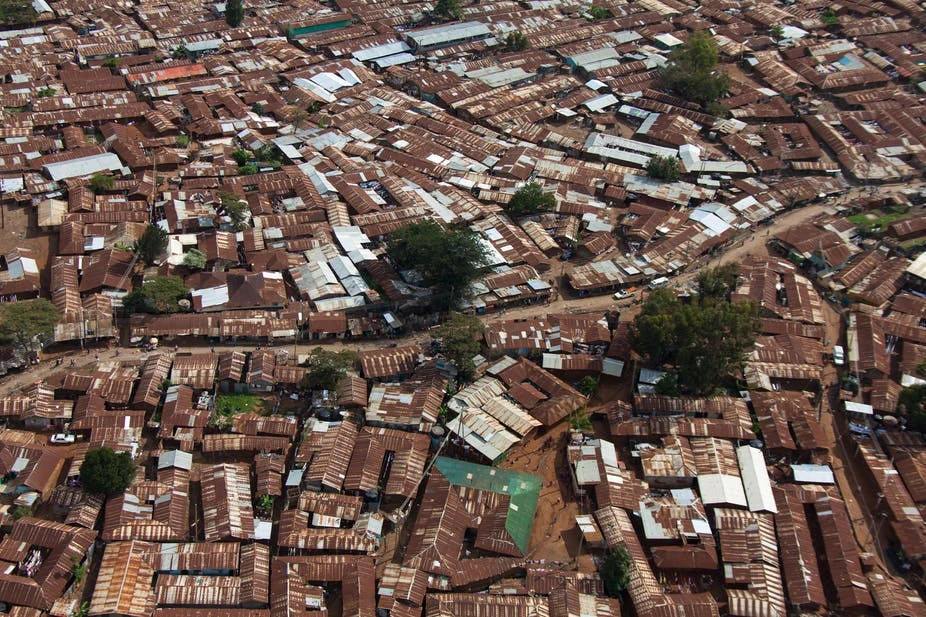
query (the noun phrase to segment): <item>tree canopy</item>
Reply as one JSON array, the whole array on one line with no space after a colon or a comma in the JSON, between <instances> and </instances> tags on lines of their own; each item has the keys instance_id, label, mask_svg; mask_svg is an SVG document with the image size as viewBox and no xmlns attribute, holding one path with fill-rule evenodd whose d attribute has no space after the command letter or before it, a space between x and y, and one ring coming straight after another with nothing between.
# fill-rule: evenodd
<instances>
[{"instance_id":1,"label":"tree canopy","mask_svg":"<svg viewBox=\"0 0 926 617\"><path fill-rule=\"evenodd\" d=\"M617 546L609 551L606 555L601 565L599 573L603 582L605 593L611 597L619 597L629 584L632 564L632 560L626 548L622 546Z\"/></svg>"},{"instance_id":2,"label":"tree canopy","mask_svg":"<svg viewBox=\"0 0 926 617\"><path fill-rule=\"evenodd\" d=\"M652 178L664 181L675 181L679 179L681 172L677 158L672 156L657 156L652 157L648 162L646 168L648 176Z\"/></svg>"},{"instance_id":3,"label":"tree canopy","mask_svg":"<svg viewBox=\"0 0 926 617\"><path fill-rule=\"evenodd\" d=\"M679 390L696 395L707 395L712 393L726 377L743 363L747 349L753 345L758 328L758 310L753 303L731 303L723 290L729 273L708 272L702 275L705 289L710 289L710 293L701 294L684 304L671 289L663 288L651 292L630 328L630 340L632 347L655 367L669 366L676 369Z\"/></svg>"},{"instance_id":4,"label":"tree canopy","mask_svg":"<svg viewBox=\"0 0 926 617\"><path fill-rule=\"evenodd\" d=\"M420 275L424 285L433 288L432 307L437 310L447 310L455 307L468 292L471 283L482 271L488 260L487 251L471 229L445 229L432 219L411 224L391 234L387 244L388 254L400 269L413 269Z\"/></svg>"},{"instance_id":5,"label":"tree canopy","mask_svg":"<svg viewBox=\"0 0 926 617\"><path fill-rule=\"evenodd\" d=\"M222 209L228 215L231 220L232 226L237 230L241 230L250 215L248 204L233 193L221 193L220 196Z\"/></svg>"},{"instance_id":6,"label":"tree canopy","mask_svg":"<svg viewBox=\"0 0 926 617\"><path fill-rule=\"evenodd\" d=\"M179 311L179 300L188 295L188 290L181 277L171 276L156 276L145 281L141 287L135 289L123 298L123 304L129 313L171 313Z\"/></svg>"},{"instance_id":7,"label":"tree canopy","mask_svg":"<svg viewBox=\"0 0 926 617\"><path fill-rule=\"evenodd\" d=\"M728 91L729 79L726 75L715 70L719 59L719 53L715 42L707 31L697 31L681 46L672 51L666 64L660 72L661 84L667 89L672 91L682 98L704 105L721 98Z\"/></svg>"},{"instance_id":8,"label":"tree canopy","mask_svg":"<svg viewBox=\"0 0 926 617\"><path fill-rule=\"evenodd\" d=\"M316 346L309 354L308 363L309 371L302 379L300 386L303 390L312 390L316 389L335 390L341 380L345 376L356 360L356 354L350 350L332 351Z\"/></svg>"},{"instance_id":9,"label":"tree canopy","mask_svg":"<svg viewBox=\"0 0 926 617\"><path fill-rule=\"evenodd\" d=\"M769 33L772 38L777 42L781 40L784 36L784 29L782 25L778 24L773 24L769 29Z\"/></svg>"},{"instance_id":10,"label":"tree canopy","mask_svg":"<svg viewBox=\"0 0 926 617\"><path fill-rule=\"evenodd\" d=\"M435 14L440 17L447 20L458 20L462 18L462 5L461 0L438 0L435 6L434 11Z\"/></svg>"},{"instance_id":11,"label":"tree canopy","mask_svg":"<svg viewBox=\"0 0 926 617\"><path fill-rule=\"evenodd\" d=\"M548 192L544 192L542 186L535 182L530 182L518 190L507 205L506 210L511 213L517 215L523 215L552 210L555 206L556 202L553 194Z\"/></svg>"},{"instance_id":12,"label":"tree canopy","mask_svg":"<svg viewBox=\"0 0 926 617\"><path fill-rule=\"evenodd\" d=\"M926 432L926 385L918 384L903 389L898 397L897 413L906 416L907 420L907 425L910 429L922 432Z\"/></svg>"},{"instance_id":13,"label":"tree canopy","mask_svg":"<svg viewBox=\"0 0 926 617\"><path fill-rule=\"evenodd\" d=\"M467 379L473 375L475 368L472 358L481 352L481 338L484 331L484 324L479 318L453 312L445 323L435 330L434 337L440 339L443 352L453 363L462 378Z\"/></svg>"},{"instance_id":14,"label":"tree canopy","mask_svg":"<svg viewBox=\"0 0 926 617\"><path fill-rule=\"evenodd\" d=\"M506 38L506 47L512 51L523 51L529 47L529 41L526 35L520 31L515 31L513 32L509 32Z\"/></svg>"},{"instance_id":15,"label":"tree canopy","mask_svg":"<svg viewBox=\"0 0 926 617\"><path fill-rule=\"evenodd\" d=\"M225 15L227 24L233 28L237 27L243 22L244 16L244 9L242 0L227 0Z\"/></svg>"},{"instance_id":16,"label":"tree canopy","mask_svg":"<svg viewBox=\"0 0 926 617\"><path fill-rule=\"evenodd\" d=\"M30 300L24 300L0 305L0 337L8 341L16 348L24 352L30 352L42 348L42 339L50 337L59 318L59 311L49 300L42 298Z\"/></svg>"},{"instance_id":17,"label":"tree canopy","mask_svg":"<svg viewBox=\"0 0 926 617\"><path fill-rule=\"evenodd\" d=\"M183 266L194 270L203 270L206 266L207 260L205 254L197 249L194 248L185 254L182 263Z\"/></svg>"},{"instance_id":18,"label":"tree canopy","mask_svg":"<svg viewBox=\"0 0 926 617\"><path fill-rule=\"evenodd\" d=\"M739 277L739 266L735 263L731 263L704 270L699 275L697 281L698 294L703 297L709 297L717 299L729 300L731 293L735 290Z\"/></svg>"},{"instance_id":19,"label":"tree canopy","mask_svg":"<svg viewBox=\"0 0 926 617\"><path fill-rule=\"evenodd\" d=\"M90 183L92 190L97 193L112 190L114 186L114 180L112 176L101 174L97 174L92 177Z\"/></svg>"},{"instance_id":20,"label":"tree canopy","mask_svg":"<svg viewBox=\"0 0 926 617\"><path fill-rule=\"evenodd\" d=\"M239 166L244 166L250 161L252 157L251 153L247 150L239 148L232 153L232 157Z\"/></svg>"},{"instance_id":21,"label":"tree canopy","mask_svg":"<svg viewBox=\"0 0 926 617\"><path fill-rule=\"evenodd\" d=\"M37 18L37 14L29 0L0 0L0 23L7 25L14 26L29 24L33 24Z\"/></svg>"},{"instance_id":22,"label":"tree canopy","mask_svg":"<svg viewBox=\"0 0 926 617\"><path fill-rule=\"evenodd\" d=\"M588 15L594 20L608 19L613 16L609 8L601 6L592 6L587 11Z\"/></svg>"},{"instance_id":23,"label":"tree canopy","mask_svg":"<svg viewBox=\"0 0 926 617\"><path fill-rule=\"evenodd\" d=\"M141 237L135 243L134 250L138 256L138 258L148 265L154 264L159 257L164 253L167 248L168 242L168 234L160 226L149 224L146 228Z\"/></svg>"},{"instance_id":24,"label":"tree canopy","mask_svg":"<svg viewBox=\"0 0 926 617\"><path fill-rule=\"evenodd\" d=\"M135 465L129 453L125 452L115 453L111 448L104 447L89 450L86 454L79 470L81 485L88 493L107 494L121 493L130 485L135 476Z\"/></svg>"}]
</instances>

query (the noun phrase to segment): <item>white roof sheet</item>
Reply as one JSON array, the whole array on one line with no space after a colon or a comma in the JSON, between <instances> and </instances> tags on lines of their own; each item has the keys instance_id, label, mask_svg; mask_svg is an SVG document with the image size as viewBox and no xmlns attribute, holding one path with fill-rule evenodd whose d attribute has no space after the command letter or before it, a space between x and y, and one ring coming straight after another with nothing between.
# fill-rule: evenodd
<instances>
[{"instance_id":1,"label":"white roof sheet","mask_svg":"<svg viewBox=\"0 0 926 617\"><path fill-rule=\"evenodd\" d=\"M398 41L358 50L352 53L352 56L359 61L365 61L388 56L408 51L411 49L404 41Z\"/></svg>"},{"instance_id":2,"label":"white roof sheet","mask_svg":"<svg viewBox=\"0 0 926 617\"><path fill-rule=\"evenodd\" d=\"M749 509L754 512L764 512L777 513L777 507L772 490L763 455L760 450L748 445L738 447L736 452Z\"/></svg>"},{"instance_id":3,"label":"white roof sheet","mask_svg":"<svg viewBox=\"0 0 926 617\"><path fill-rule=\"evenodd\" d=\"M91 175L103 171L118 171L124 166L116 154L109 152L99 154L58 162L48 163L43 166L44 169L54 181L75 177Z\"/></svg>"},{"instance_id":4,"label":"white roof sheet","mask_svg":"<svg viewBox=\"0 0 926 617\"><path fill-rule=\"evenodd\" d=\"M697 476L699 492L704 505L725 504L747 507L748 504L742 483L739 477L725 474L705 474Z\"/></svg>"},{"instance_id":5,"label":"white roof sheet","mask_svg":"<svg viewBox=\"0 0 926 617\"><path fill-rule=\"evenodd\" d=\"M802 464L792 464L791 467L793 474L794 481L798 483L825 484L835 484L835 478L832 469L826 465Z\"/></svg>"}]
</instances>

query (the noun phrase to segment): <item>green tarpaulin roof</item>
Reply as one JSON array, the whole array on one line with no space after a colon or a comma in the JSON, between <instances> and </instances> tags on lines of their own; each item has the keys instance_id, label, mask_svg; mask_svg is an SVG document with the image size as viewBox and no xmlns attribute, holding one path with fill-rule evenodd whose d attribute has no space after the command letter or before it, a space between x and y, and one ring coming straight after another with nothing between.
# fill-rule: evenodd
<instances>
[{"instance_id":1,"label":"green tarpaulin roof","mask_svg":"<svg viewBox=\"0 0 926 617\"><path fill-rule=\"evenodd\" d=\"M538 476L482 465L445 457L438 457L434 464L451 484L482 490L509 495L510 501L505 526L512 539L524 555L527 553L535 513L543 480Z\"/></svg>"}]
</instances>

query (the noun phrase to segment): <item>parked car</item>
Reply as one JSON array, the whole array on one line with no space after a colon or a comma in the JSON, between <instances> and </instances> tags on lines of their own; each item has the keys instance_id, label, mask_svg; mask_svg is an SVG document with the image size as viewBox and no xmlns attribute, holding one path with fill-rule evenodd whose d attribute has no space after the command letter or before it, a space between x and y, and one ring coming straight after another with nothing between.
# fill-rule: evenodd
<instances>
[{"instance_id":1,"label":"parked car","mask_svg":"<svg viewBox=\"0 0 926 617\"><path fill-rule=\"evenodd\" d=\"M624 299L631 297L632 294L624 290L619 290L613 294L613 299L617 300Z\"/></svg>"},{"instance_id":2,"label":"parked car","mask_svg":"<svg viewBox=\"0 0 926 617\"><path fill-rule=\"evenodd\" d=\"M76 436L72 434L62 433L59 433L51 435L50 442L54 444L73 444L76 440Z\"/></svg>"}]
</instances>

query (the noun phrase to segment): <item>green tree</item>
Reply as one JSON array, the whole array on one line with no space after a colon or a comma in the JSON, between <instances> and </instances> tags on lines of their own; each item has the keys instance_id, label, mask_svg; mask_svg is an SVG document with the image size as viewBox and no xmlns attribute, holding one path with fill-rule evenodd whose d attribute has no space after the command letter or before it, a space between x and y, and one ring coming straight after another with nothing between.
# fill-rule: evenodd
<instances>
[{"instance_id":1,"label":"green tree","mask_svg":"<svg viewBox=\"0 0 926 617\"><path fill-rule=\"evenodd\" d=\"M47 98L52 96L56 93L56 89L51 87L44 87L39 89L37 93L40 98Z\"/></svg>"},{"instance_id":2,"label":"green tree","mask_svg":"<svg viewBox=\"0 0 926 617\"><path fill-rule=\"evenodd\" d=\"M309 354L308 363L309 372L305 375L300 384L301 389L308 391L317 389L336 390L338 384L356 361L356 354L350 350L336 351L330 351L316 346Z\"/></svg>"},{"instance_id":3,"label":"green tree","mask_svg":"<svg viewBox=\"0 0 926 617\"><path fill-rule=\"evenodd\" d=\"M71 573L74 577L76 585L80 585L84 579L86 574L86 566L79 561L76 557L72 557L72 562Z\"/></svg>"},{"instance_id":4,"label":"green tree","mask_svg":"<svg viewBox=\"0 0 926 617\"><path fill-rule=\"evenodd\" d=\"M238 27L242 22L244 18L244 9L242 0L227 0L225 13L226 21L232 28Z\"/></svg>"},{"instance_id":5,"label":"green tree","mask_svg":"<svg viewBox=\"0 0 926 617\"><path fill-rule=\"evenodd\" d=\"M135 289L123 298L123 304L129 313L173 313L179 311L179 300L185 298L188 294L188 290L182 279L176 276L155 276L145 281L141 287Z\"/></svg>"},{"instance_id":6,"label":"green tree","mask_svg":"<svg viewBox=\"0 0 926 617\"><path fill-rule=\"evenodd\" d=\"M677 158L672 156L657 156L650 157L646 167L647 173L649 177L660 180L669 182L678 180L681 174L681 170Z\"/></svg>"},{"instance_id":7,"label":"green tree","mask_svg":"<svg viewBox=\"0 0 926 617\"><path fill-rule=\"evenodd\" d=\"M511 213L517 215L523 215L552 210L556 206L556 201L554 195L548 192L544 192L542 186L535 182L530 182L519 189L506 206L506 210Z\"/></svg>"},{"instance_id":8,"label":"green tree","mask_svg":"<svg viewBox=\"0 0 926 617\"><path fill-rule=\"evenodd\" d=\"M613 597L619 597L629 584L632 565L632 559L624 546L619 546L612 549L606 554L600 569L599 573L603 582L606 595Z\"/></svg>"},{"instance_id":9,"label":"green tree","mask_svg":"<svg viewBox=\"0 0 926 617\"><path fill-rule=\"evenodd\" d=\"M309 115L304 109L296 109L289 114L289 120L297 130L303 126L308 119ZM317 101L313 103L313 113L320 109L320 105L316 108Z\"/></svg>"},{"instance_id":10,"label":"green tree","mask_svg":"<svg viewBox=\"0 0 926 617\"><path fill-rule=\"evenodd\" d=\"M575 430L580 431L592 431L593 425L584 406L576 410L570 417L570 427Z\"/></svg>"},{"instance_id":11,"label":"green tree","mask_svg":"<svg viewBox=\"0 0 926 617\"><path fill-rule=\"evenodd\" d=\"M237 230L241 230L248 219L250 215L248 204L233 193L220 193L221 206L222 210L230 219L233 227Z\"/></svg>"},{"instance_id":12,"label":"green tree","mask_svg":"<svg viewBox=\"0 0 926 617\"><path fill-rule=\"evenodd\" d=\"M190 143L190 138L188 135L182 134L176 138L176 145L181 148L187 148Z\"/></svg>"},{"instance_id":13,"label":"green tree","mask_svg":"<svg viewBox=\"0 0 926 617\"><path fill-rule=\"evenodd\" d=\"M239 167L246 165L252 158L251 153L247 150L239 148L233 152L232 157L235 161Z\"/></svg>"},{"instance_id":14,"label":"green tree","mask_svg":"<svg viewBox=\"0 0 926 617\"><path fill-rule=\"evenodd\" d=\"M116 453L108 447L103 447L88 450L80 467L79 474L81 485L88 493L103 494L114 494L123 492L131 483L135 476L135 465L130 454L126 452Z\"/></svg>"},{"instance_id":15,"label":"green tree","mask_svg":"<svg viewBox=\"0 0 926 617\"><path fill-rule=\"evenodd\" d=\"M612 13L608 8L600 6L593 6L588 9L587 13L593 20L597 20L608 19L612 17Z\"/></svg>"},{"instance_id":16,"label":"green tree","mask_svg":"<svg viewBox=\"0 0 926 617\"><path fill-rule=\"evenodd\" d=\"M585 376L577 382L576 389L588 398L597 390L599 383L599 378L592 376Z\"/></svg>"},{"instance_id":17,"label":"green tree","mask_svg":"<svg viewBox=\"0 0 926 617\"><path fill-rule=\"evenodd\" d=\"M266 515L268 514L272 514L274 503L274 497L268 494L265 494L260 496L257 500L256 504L258 511Z\"/></svg>"},{"instance_id":18,"label":"green tree","mask_svg":"<svg viewBox=\"0 0 926 617\"><path fill-rule=\"evenodd\" d=\"M439 17L445 20L458 20L462 18L462 6L460 0L438 0L434 9L434 13Z\"/></svg>"},{"instance_id":19,"label":"green tree","mask_svg":"<svg viewBox=\"0 0 926 617\"><path fill-rule=\"evenodd\" d=\"M70 617L88 617L90 606L90 602L84 601L76 608L71 611Z\"/></svg>"},{"instance_id":20,"label":"green tree","mask_svg":"<svg viewBox=\"0 0 926 617\"><path fill-rule=\"evenodd\" d=\"M471 283L483 270L488 260L488 254L475 232L468 229L446 230L432 219L411 224L389 235L387 246L388 255L400 269L413 269L420 275L424 285L432 288L433 293L431 307L439 311L454 308L469 291Z\"/></svg>"},{"instance_id":21,"label":"green tree","mask_svg":"<svg viewBox=\"0 0 926 617\"><path fill-rule=\"evenodd\" d=\"M655 394L667 396L680 396L678 381L677 375L673 372L667 372L654 386L654 390Z\"/></svg>"},{"instance_id":22,"label":"green tree","mask_svg":"<svg viewBox=\"0 0 926 617\"><path fill-rule=\"evenodd\" d=\"M707 31L696 31L685 44L672 51L666 64L660 72L661 85L681 97L701 105L705 105L722 97L728 91L729 79L726 75L715 70L719 59L719 53L715 42Z\"/></svg>"},{"instance_id":23,"label":"green tree","mask_svg":"<svg viewBox=\"0 0 926 617\"><path fill-rule=\"evenodd\" d=\"M30 507L24 506L15 506L12 511L12 515L15 520L18 520L25 517L32 517L33 513Z\"/></svg>"},{"instance_id":24,"label":"green tree","mask_svg":"<svg viewBox=\"0 0 926 617\"><path fill-rule=\"evenodd\" d=\"M194 270L203 270L206 266L207 260L205 254L194 248L185 254L182 263L183 266Z\"/></svg>"},{"instance_id":25,"label":"green tree","mask_svg":"<svg viewBox=\"0 0 926 617\"><path fill-rule=\"evenodd\" d=\"M26 353L35 351L43 346L43 341L49 339L59 318L59 312L55 305L48 300L43 298L28 300L22 300L0 305L0 338L7 341L16 348Z\"/></svg>"},{"instance_id":26,"label":"green tree","mask_svg":"<svg viewBox=\"0 0 926 617\"><path fill-rule=\"evenodd\" d=\"M780 42L783 37L784 39L784 28L779 24L775 24L770 27L769 32L770 36L776 41L776 43Z\"/></svg>"},{"instance_id":27,"label":"green tree","mask_svg":"<svg viewBox=\"0 0 926 617\"><path fill-rule=\"evenodd\" d=\"M705 113L721 118L730 118L732 115L731 111L725 106L718 101L710 101L704 107Z\"/></svg>"},{"instance_id":28,"label":"green tree","mask_svg":"<svg viewBox=\"0 0 926 617\"><path fill-rule=\"evenodd\" d=\"M29 0L0 0L0 23L11 26L20 26L34 23L37 17L37 14Z\"/></svg>"},{"instance_id":29,"label":"green tree","mask_svg":"<svg viewBox=\"0 0 926 617\"><path fill-rule=\"evenodd\" d=\"M737 263L731 263L704 270L699 274L697 281L698 289L698 294L703 297L711 297L717 299L729 299L731 294L736 288L739 278L739 267Z\"/></svg>"},{"instance_id":30,"label":"green tree","mask_svg":"<svg viewBox=\"0 0 926 617\"><path fill-rule=\"evenodd\" d=\"M913 430L926 433L926 385L918 384L903 389L898 398L897 413L907 418L907 427Z\"/></svg>"},{"instance_id":31,"label":"green tree","mask_svg":"<svg viewBox=\"0 0 926 617\"><path fill-rule=\"evenodd\" d=\"M90 183L92 190L97 193L112 190L114 186L115 182L113 177L108 175L98 174L92 177Z\"/></svg>"},{"instance_id":32,"label":"green tree","mask_svg":"<svg viewBox=\"0 0 926 617\"><path fill-rule=\"evenodd\" d=\"M823 24L829 27L834 26L838 26L840 23L840 19L832 9L828 7L821 15L821 20Z\"/></svg>"},{"instance_id":33,"label":"green tree","mask_svg":"<svg viewBox=\"0 0 926 617\"><path fill-rule=\"evenodd\" d=\"M252 112L258 115L262 115L265 113L265 109L263 104L258 102L253 104L251 108Z\"/></svg>"},{"instance_id":34,"label":"green tree","mask_svg":"<svg viewBox=\"0 0 926 617\"><path fill-rule=\"evenodd\" d=\"M506 38L506 47L512 51L522 51L528 49L529 45L528 37L520 31L515 31L513 32L509 32Z\"/></svg>"},{"instance_id":35,"label":"green tree","mask_svg":"<svg viewBox=\"0 0 926 617\"><path fill-rule=\"evenodd\" d=\"M102 66L107 68L114 69L118 69L121 64L121 59L114 57L105 60L102 64Z\"/></svg>"},{"instance_id":36,"label":"green tree","mask_svg":"<svg viewBox=\"0 0 926 617\"><path fill-rule=\"evenodd\" d=\"M244 175L244 176L257 174L259 172L259 168L253 164L247 164L242 166L238 170L240 175Z\"/></svg>"},{"instance_id":37,"label":"green tree","mask_svg":"<svg viewBox=\"0 0 926 617\"><path fill-rule=\"evenodd\" d=\"M751 303L731 303L727 298L701 294L689 303L682 303L671 289L663 288L651 292L630 328L630 341L633 348L656 368L668 365L677 370L679 387L694 395L710 395L726 376L742 365L746 352L753 344L759 323L757 307Z\"/></svg>"},{"instance_id":38,"label":"green tree","mask_svg":"<svg viewBox=\"0 0 926 617\"><path fill-rule=\"evenodd\" d=\"M134 246L134 250L140 260L148 265L152 265L166 251L168 243L168 236L167 232L157 225L149 224L146 228L142 235L136 242Z\"/></svg>"},{"instance_id":39,"label":"green tree","mask_svg":"<svg viewBox=\"0 0 926 617\"><path fill-rule=\"evenodd\" d=\"M192 57L192 53L188 49L184 43L182 43L173 50L172 57L175 59L188 59Z\"/></svg>"},{"instance_id":40,"label":"green tree","mask_svg":"<svg viewBox=\"0 0 926 617\"><path fill-rule=\"evenodd\" d=\"M475 370L472 358L481 352L481 340L484 329L484 324L478 317L464 315L453 311L446 322L436 329L434 337L440 339L443 352L446 356L456 367L461 378L466 379L471 378Z\"/></svg>"}]
</instances>

